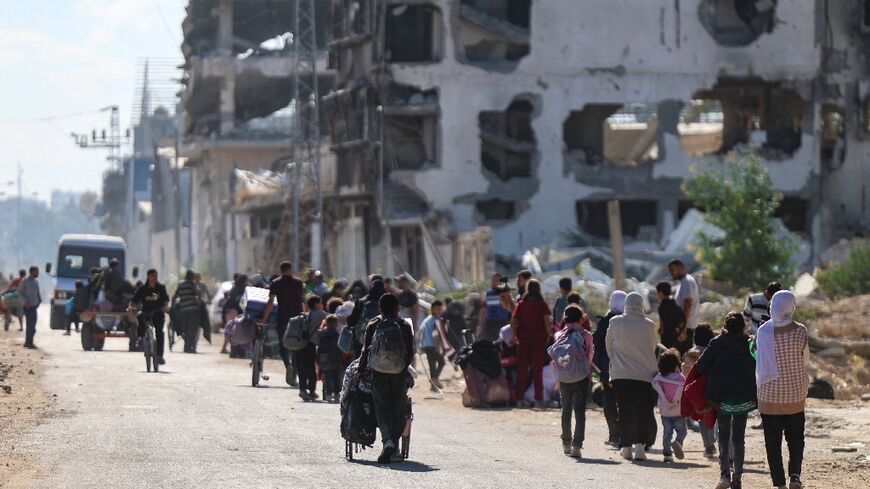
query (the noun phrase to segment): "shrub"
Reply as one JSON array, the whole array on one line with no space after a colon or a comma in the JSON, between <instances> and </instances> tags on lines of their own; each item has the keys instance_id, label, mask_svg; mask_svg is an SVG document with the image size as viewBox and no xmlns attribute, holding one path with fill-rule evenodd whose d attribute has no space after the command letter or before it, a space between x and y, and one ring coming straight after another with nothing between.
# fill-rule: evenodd
<instances>
[{"instance_id":1,"label":"shrub","mask_svg":"<svg viewBox=\"0 0 870 489\"><path fill-rule=\"evenodd\" d=\"M826 270L819 271L816 278L819 287L828 294L836 298L848 297L870 293L870 243L866 242L861 243L855 242L850 247L850 256L845 262Z\"/></svg>"},{"instance_id":2,"label":"shrub","mask_svg":"<svg viewBox=\"0 0 870 489\"><path fill-rule=\"evenodd\" d=\"M795 248L793 240L777 238L774 226L774 215L782 199L781 195L772 191L770 175L756 155L736 156L732 154L725 159L723 168L715 168L700 172L693 169L694 174L683 183L683 190L696 207L706 210L705 220L723 231L725 237L708 235L701 232L698 236L698 259L710 272L715 279L727 282L737 287L747 287L757 290L764 288L771 280L778 280L787 285L793 280L793 269L789 259Z\"/></svg>"}]
</instances>

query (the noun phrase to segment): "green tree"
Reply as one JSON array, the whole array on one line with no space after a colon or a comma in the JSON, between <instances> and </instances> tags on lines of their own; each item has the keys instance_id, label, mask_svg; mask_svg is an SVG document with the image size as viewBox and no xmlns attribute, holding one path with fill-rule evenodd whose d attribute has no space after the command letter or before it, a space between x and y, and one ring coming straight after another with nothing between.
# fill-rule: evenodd
<instances>
[{"instance_id":1,"label":"green tree","mask_svg":"<svg viewBox=\"0 0 870 489\"><path fill-rule=\"evenodd\" d=\"M698 260L707 267L715 279L727 282L739 288L749 287L758 290L774 279L789 284L793 278L793 268L789 260L796 247L792 240L776 237L773 217L782 199L782 195L772 191L770 174L755 155L737 156L730 154L721 167L707 169L701 172L693 168L693 175L683 183L683 190L698 208L706 211L705 220L723 231L724 237L698 233Z\"/></svg>"}]
</instances>

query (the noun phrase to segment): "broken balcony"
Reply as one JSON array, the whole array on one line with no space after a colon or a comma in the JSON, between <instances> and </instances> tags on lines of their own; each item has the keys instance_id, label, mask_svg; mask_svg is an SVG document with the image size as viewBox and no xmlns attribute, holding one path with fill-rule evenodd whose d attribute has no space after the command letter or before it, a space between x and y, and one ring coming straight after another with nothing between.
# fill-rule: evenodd
<instances>
[{"instance_id":1,"label":"broken balcony","mask_svg":"<svg viewBox=\"0 0 870 489\"><path fill-rule=\"evenodd\" d=\"M530 24L531 0L461 0L459 7L460 24L458 44L460 48L459 59L464 62L480 66L497 71L511 71L518 61L530 53Z\"/></svg>"}]
</instances>

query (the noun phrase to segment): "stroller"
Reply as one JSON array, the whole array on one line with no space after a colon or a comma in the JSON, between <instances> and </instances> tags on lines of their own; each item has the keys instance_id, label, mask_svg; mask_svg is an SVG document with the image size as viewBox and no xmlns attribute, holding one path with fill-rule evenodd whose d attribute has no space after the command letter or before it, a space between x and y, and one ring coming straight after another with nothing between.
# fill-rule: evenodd
<instances>
[{"instance_id":1,"label":"stroller","mask_svg":"<svg viewBox=\"0 0 870 489\"><path fill-rule=\"evenodd\" d=\"M373 447L376 439L377 425L374 409L374 403L371 391L371 372L367 371L362 374L359 381L355 380L355 375L358 369L359 359L355 359L346 369L340 398L341 433L346 442L345 447L345 456L348 461L354 461L354 454ZM411 398L409 396L405 424L400 443L400 453L406 461L409 454L410 435L413 418Z\"/></svg>"}]
</instances>

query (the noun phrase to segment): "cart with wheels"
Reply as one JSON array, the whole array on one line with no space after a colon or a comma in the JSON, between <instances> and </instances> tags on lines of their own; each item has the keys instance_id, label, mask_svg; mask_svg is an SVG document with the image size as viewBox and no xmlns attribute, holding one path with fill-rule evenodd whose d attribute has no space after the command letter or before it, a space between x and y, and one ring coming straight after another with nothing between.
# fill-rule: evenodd
<instances>
[{"instance_id":1,"label":"cart with wheels","mask_svg":"<svg viewBox=\"0 0 870 489\"><path fill-rule=\"evenodd\" d=\"M137 330L138 324L135 314L127 312L113 312L85 311L79 314L82 321L81 336L82 348L86 351L102 351L106 338L128 338L128 351L139 351Z\"/></svg>"}]
</instances>

